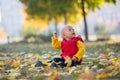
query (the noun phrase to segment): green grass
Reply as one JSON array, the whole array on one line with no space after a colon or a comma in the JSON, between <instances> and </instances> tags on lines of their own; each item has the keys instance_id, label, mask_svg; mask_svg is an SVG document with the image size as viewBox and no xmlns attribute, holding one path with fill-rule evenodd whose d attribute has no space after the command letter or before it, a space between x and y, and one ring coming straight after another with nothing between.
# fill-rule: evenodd
<instances>
[{"instance_id":1,"label":"green grass","mask_svg":"<svg viewBox=\"0 0 120 80\"><path fill-rule=\"evenodd\" d=\"M85 42L86 48L86 52L93 53L97 52L102 53L106 52L107 51L119 52L120 50L120 43L116 43L102 42L87 42L86 44Z\"/></svg>"},{"instance_id":2,"label":"green grass","mask_svg":"<svg viewBox=\"0 0 120 80\"><path fill-rule=\"evenodd\" d=\"M113 66L113 64L109 64L109 60L110 61L114 59L116 60L113 60L117 63L119 63L120 59L119 60L120 47L120 43L116 43L100 42L85 42L86 52L84 53L88 55L86 56L84 56L83 63L79 66L77 66L75 70L69 75L63 75L66 74L68 74L71 69L70 68L66 68L64 69L60 68L52 69L52 67L49 71L48 67L38 68L33 66L34 64L34 59L36 59L35 53L43 54L45 54L49 53L50 54L50 58L53 58L53 55L59 54L60 52L60 50L54 49L52 48L51 43L16 43L4 44L0 45L0 57L2 57L2 59L6 59L4 63L0 62L1 71L0 75L1 75L0 80L6 80L15 78L16 80L21 78L22 79L32 79L33 77L33 80L44 80L47 78L51 78L56 77L56 72L55 70L57 69L58 72L57 73L64 73L65 74L60 74L58 75L59 80L78 80L78 77L79 79L82 71L83 73L83 69L86 67L92 68L94 69L93 71L95 75L94 76L95 79L97 75L99 75L101 74L97 72L102 69L107 70L107 71L105 72L113 75L115 76L108 76L108 79L107 78L106 76L105 80L106 80L110 79L111 80L115 78L119 78L119 76L120 70L118 70L118 66ZM16 67L10 64L14 64L8 61L13 61L14 63L20 60L20 64L21 65ZM48 76L44 75L53 72L54 72L54 75L51 75L47 77ZM107 69L108 65L113 67L113 69L108 70ZM16 72L21 74L20 76L18 75L17 77L13 74L16 73ZM101 64L103 60L107 60L108 61L104 64ZM33 71L30 71L27 69L31 67L33 67L33 69ZM23 52L27 53L29 54L17 54L15 53L20 53ZM108 51L108 53L115 53L113 54L107 54L104 52ZM4 53L12 53L9 55L4 55ZM11 70L13 71L6 74L7 73L5 72ZM32 56L30 56L31 54L29 53L34 53ZM20 66L24 66L21 69ZM94 68L92 67L96 66L96 68ZM101 54L101 53L105 53L106 54ZM102 57L103 58L98 58L98 57ZM112 72L116 72L117 73L112 73ZM7 76L7 75L11 75L12 76ZM3 71L1 70L5 70L6 71ZM107 55L106 56L106 57L103 56ZM40 70L40 72L37 71ZM97 53L99 54L94 54ZM15 69L17 68L18 70ZM47 55L43 55L45 56ZM19 59L23 59L21 60ZM57 79L53 79L55 80ZM31 62L33 63L30 63Z\"/></svg>"},{"instance_id":3,"label":"green grass","mask_svg":"<svg viewBox=\"0 0 120 80\"><path fill-rule=\"evenodd\" d=\"M11 43L9 44L4 44L0 45L0 52L7 53L14 53L18 52L19 54L19 52L32 53L36 53L43 54L49 52L53 52L54 51L59 53L60 51L61 50L54 49L52 48L51 43ZM85 42L86 52L89 53L101 52L102 53L108 50L110 51L117 52L120 50L120 43L113 43L111 44L107 42Z\"/></svg>"},{"instance_id":4,"label":"green grass","mask_svg":"<svg viewBox=\"0 0 120 80\"><path fill-rule=\"evenodd\" d=\"M39 44L35 43L12 43L8 44L0 45L0 52L7 53L14 53L19 52L32 53L38 53L42 54L48 52L48 51L52 51L56 50L52 48L51 43L37 43Z\"/></svg>"}]
</instances>

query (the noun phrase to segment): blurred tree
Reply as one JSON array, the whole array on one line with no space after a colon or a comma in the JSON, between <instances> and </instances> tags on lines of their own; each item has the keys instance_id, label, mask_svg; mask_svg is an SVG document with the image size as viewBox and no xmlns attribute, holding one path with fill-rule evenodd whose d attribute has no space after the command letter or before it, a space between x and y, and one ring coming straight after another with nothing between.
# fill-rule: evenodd
<instances>
[{"instance_id":1,"label":"blurred tree","mask_svg":"<svg viewBox=\"0 0 120 80\"><path fill-rule=\"evenodd\" d=\"M28 22L29 20L30 19L35 20L38 19L36 20L41 19L49 24L50 19L51 21L51 16L52 16L50 12L50 11L49 7L50 9L49 5L50 7L50 2L45 0L20 0L24 5L25 3L25 8L24 9L26 13L27 11L26 16L27 14L26 19ZM46 4L46 2L47 2L47 3Z\"/></svg>"},{"instance_id":2,"label":"blurred tree","mask_svg":"<svg viewBox=\"0 0 120 80\"><path fill-rule=\"evenodd\" d=\"M83 9L82 10L82 11L84 22L85 30L84 28L85 32L85 40L88 41L89 40L88 37L88 30L86 18L86 14L90 11L92 10L93 11L97 10L95 9L100 9L100 7L106 3L111 3L115 4L116 2L116 0L74 0L74 3L78 4L79 8Z\"/></svg>"},{"instance_id":3,"label":"blurred tree","mask_svg":"<svg viewBox=\"0 0 120 80\"><path fill-rule=\"evenodd\" d=\"M91 11L95 11L95 10L100 8L103 4L108 3L116 3L116 0L20 0L24 5L25 3L26 8L25 9L28 14L30 18L38 18L47 19L48 21L48 22L53 19L55 20L56 27L57 25L57 23L62 20L64 19L66 25L70 20L71 22L71 17L72 19L72 21L75 22L78 20L77 18L82 18L79 16L79 17L77 16L80 15L81 15L82 12L82 14L84 19L85 33L85 37L86 41L90 40L88 38L88 31L86 19L86 15L89 11L93 10ZM56 28L55 26L56 32L57 30L57 26Z\"/></svg>"},{"instance_id":4,"label":"blurred tree","mask_svg":"<svg viewBox=\"0 0 120 80\"><path fill-rule=\"evenodd\" d=\"M69 12L70 15L70 13L74 14L73 13L75 14L76 12L74 8L72 3L70 3L74 0L65 0L67 1L63 0L59 1L60 0L20 0L21 2L25 4L26 8L25 9L29 16L29 18L39 18L46 19L47 17L48 21L48 22L52 19L56 20L55 21L55 25L57 26L58 22L59 22L64 19L63 18L64 16L65 24L68 22L67 16ZM57 27L55 27L55 28L57 32Z\"/></svg>"}]
</instances>

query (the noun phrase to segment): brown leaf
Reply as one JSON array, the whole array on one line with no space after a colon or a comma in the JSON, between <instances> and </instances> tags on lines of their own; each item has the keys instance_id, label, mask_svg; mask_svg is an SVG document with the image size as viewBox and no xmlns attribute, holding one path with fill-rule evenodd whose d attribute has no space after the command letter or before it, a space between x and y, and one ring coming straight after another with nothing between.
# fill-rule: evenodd
<instances>
[{"instance_id":1,"label":"brown leaf","mask_svg":"<svg viewBox=\"0 0 120 80\"><path fill-rule=\"evenodd\" d=\"M60 80L60 75L59 74L55 74L55 75L49 77L45 80Z\"/></svg>"},{"instance_id":2,"label":"brown leaf","mask_svg":"<svg viewBox=\"0 0 120 80\"><path fill-rule=\"evenodd\" d=\"M83 72L84 73L80 74L80 76L78 80L93 80L94 76L94 74L92 70L90 69L88 68L90 67L86 67Z\"/></svg>"}]
</instances>

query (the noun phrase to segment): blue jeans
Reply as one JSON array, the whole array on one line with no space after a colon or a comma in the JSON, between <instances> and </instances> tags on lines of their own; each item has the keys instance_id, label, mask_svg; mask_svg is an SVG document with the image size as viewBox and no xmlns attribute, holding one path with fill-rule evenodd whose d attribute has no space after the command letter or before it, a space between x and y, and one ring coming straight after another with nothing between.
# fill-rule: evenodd
<instances>
[{"instance_id":1,"label":"blue jeans","mask_svg":"<svg viewBox=\"0 0 120 80\"><path fill-rule=\"evenodd\" d=\"M60 67L64 67L68 64L66 64L64 59L62 58L54 58L53 60L56 64L62 66ZM76 62L72 60L72 62L71 66L72 66L81 65L79 64L83 61L81 60L80 62Z\"/></svg>"}]
</instances>

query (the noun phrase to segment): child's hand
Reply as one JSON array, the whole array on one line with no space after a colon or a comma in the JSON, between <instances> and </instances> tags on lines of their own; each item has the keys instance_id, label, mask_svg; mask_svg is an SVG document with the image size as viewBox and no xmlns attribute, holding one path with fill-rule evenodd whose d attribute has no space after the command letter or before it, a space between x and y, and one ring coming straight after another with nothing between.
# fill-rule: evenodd
<instances>
[{"instance_id":1,"label":"child's hand","mask_svg":"<svg viewBox=\"0 0 120 80\"><path fill-rule=\"evenodd\" d=\"M74 56L72 59L73 61L77 62L78 60L78 58Z\"/></svg>"},{"instance_id":2,"label":"child's hand","mask_svg":"<svg viewBox=\"0 0 120 80\"><path fill-rule=\"evenodd\" d=\"M55 38L57 38L57 33L55 31L53 34L54 39Z\"/></svg>"}]
</instances>

